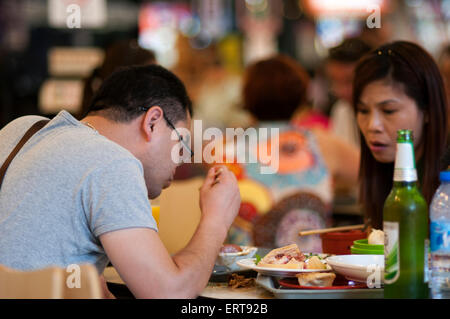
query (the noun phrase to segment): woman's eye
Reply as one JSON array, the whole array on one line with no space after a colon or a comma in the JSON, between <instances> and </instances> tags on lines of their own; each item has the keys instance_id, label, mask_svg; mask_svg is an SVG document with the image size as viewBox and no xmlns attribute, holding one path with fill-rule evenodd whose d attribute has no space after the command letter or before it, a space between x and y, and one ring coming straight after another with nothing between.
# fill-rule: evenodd
<instances>
[{"instance_id":1,"label":"woman's eye","mask_svg":"<svg viewBox=\"0 0 450 319\"><path fill-rule=\"evenodd\" d=\"M368 114L368 110L367 109L359 108L357 110L358 113L363 114Z\"/></svg>"},{"instance_id":2,"label":"woman's eye","mask_svg":"<svg viewBox=\"0 0 450 319\"><path fill-rule=\"evenodd\" d=\"M394 109L384 109L383 112L388 115L395 113L397 111Z\"/></svg>"}]
</instances>

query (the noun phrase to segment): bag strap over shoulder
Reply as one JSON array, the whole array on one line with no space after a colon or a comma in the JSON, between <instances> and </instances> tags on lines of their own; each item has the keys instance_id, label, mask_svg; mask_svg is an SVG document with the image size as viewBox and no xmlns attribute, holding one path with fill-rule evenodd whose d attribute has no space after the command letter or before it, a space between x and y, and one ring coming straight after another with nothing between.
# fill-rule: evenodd
<instances>
[{"instance_id":1,"label":"bag strap over shoulder","mask_svg":"<svg viewBox=\"0 0 450 319\"><path fill-rule=\"evenodd\" d=\"M47 124L50 120L41 120L32 125L30 129L26 132L22 138L10 154L6 160L3 164L0 169L0 187L1 189L2 182L8 168L10 164L14 158L27 141L36 133Z\"/></svg>"}]
</instances>

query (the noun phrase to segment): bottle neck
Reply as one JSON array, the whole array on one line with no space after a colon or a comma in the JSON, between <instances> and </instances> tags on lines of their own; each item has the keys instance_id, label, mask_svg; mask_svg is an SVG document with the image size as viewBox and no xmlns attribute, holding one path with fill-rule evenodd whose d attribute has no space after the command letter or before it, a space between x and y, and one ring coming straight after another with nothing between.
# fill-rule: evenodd
<instances>
[{"instance_id":1,"label":"bottle neck","mask_svg":"<svg viewBox=\"0 0 450 319\"><path fill-rule=\"evenodd\" d=\"M417 182L417 172L415 164L414 151L413 143L410 141L406 141L404 142L398 142L397 147L395 163L394 172L394 182Z\"/></svg>"},{"instance_id":2,"label":"bottle neck","mask_svg":"<svg viewBox=\"0 0 450 319\"><path fill-rule=\"evenodd\" d=\"M394 181L393 183L393 187L396 188L410 188L417 187L417 181Z\"/></svg>"}]
</instances>

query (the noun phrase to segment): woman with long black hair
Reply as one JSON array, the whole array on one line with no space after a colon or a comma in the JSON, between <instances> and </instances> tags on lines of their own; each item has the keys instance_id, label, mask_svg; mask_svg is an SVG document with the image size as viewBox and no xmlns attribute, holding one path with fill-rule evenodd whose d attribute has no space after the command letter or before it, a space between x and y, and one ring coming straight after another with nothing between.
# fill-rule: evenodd
<instances>
[{"instance_id":1,"label":"woman with long black hair","mask_svg":"<svg viewBox=\"0 0 450 319\"><path fill-rule=\"evenodd\" d=\"M361 134L360 191L360 199L367 217L371 218L371 223L374 228L382 228L383 208L384 202L392 187L397 131L401 129L413 129L415 155L420 187L426 201L429 205L433 195L439 184L439 172L447 166L442 159L446 148L447 136L447 103L443 81L435 61L425 50L416 44L404 41L397 41L380 47L367 55L359 62L355 71L353 100L357 121Z\"/></svg>"}]
</instances>

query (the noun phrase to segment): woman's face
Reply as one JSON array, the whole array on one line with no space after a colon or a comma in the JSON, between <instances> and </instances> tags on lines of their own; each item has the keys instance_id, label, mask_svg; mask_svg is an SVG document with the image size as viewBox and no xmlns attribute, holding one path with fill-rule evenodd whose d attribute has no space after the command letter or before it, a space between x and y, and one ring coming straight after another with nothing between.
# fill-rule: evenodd
<instances>
[{"instance_id":1,"label":"woman's face","mask_svg":"<svg viewBox=\"0 0 450 319\"><path fill-rule=\"evenodd\" d=\"M397 131L401 129L409 129L413 131L414 143L416 151L416 157L422 155L417 151L420 148L424 121L424 117L423 113L418 107L415 101L405 94L402 85L380 80L368 84L363 90L357 105L357 122L359 127L372 154L377 161L384 163L394 162L396 151Z\"/></svg>"}]
</instances>

